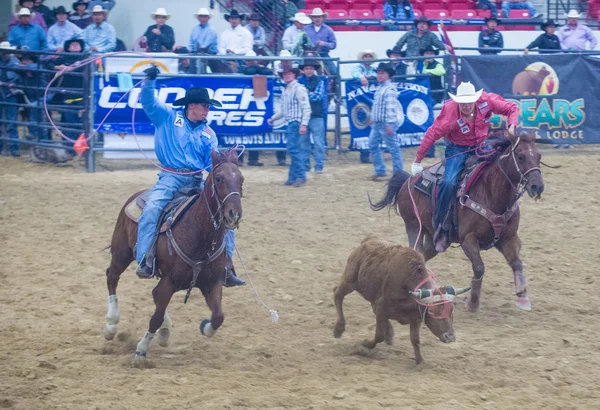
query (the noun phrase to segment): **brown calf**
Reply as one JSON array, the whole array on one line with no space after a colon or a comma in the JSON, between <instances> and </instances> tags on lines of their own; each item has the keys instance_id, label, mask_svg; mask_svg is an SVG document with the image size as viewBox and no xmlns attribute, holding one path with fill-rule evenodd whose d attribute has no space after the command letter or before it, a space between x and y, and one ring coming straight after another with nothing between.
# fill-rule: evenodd
<instances>
[{"instance_id":1,"label":"brown calf","mask_svg":"<svg viewBox=\"0 0 600 410\"><path fill-rule=\"evenodd\" d=\"M384 340L388 345L393 343L393 328L389 319L396 320L403 325L410 324L410 338L414 349L417 365L423 361L420 351L419 329L422 321L444 343L455 342L455 336L452 323L452 313L441 319L435 318L443 316L444 305L426 306L420 305L415 298L420 298L421 303L428 303L444 298L452 301L454 296L465 292L470 289L455 289L451 287L442 288L438 291L430 290L430 282L424 283L417 293L412 291L428 276L423 256L413 249L393 244L378 237L367 237L349 256L345 271L341 278L340 283L334 290L334 297L338 318L334 331L334 337L340 338L345 329L345 321L343 313L343 300L346 295L356 290L371 304L376 317L376 331L374 340L365 340L362 345L371 349Z\"/></svg>"}]
</instances>

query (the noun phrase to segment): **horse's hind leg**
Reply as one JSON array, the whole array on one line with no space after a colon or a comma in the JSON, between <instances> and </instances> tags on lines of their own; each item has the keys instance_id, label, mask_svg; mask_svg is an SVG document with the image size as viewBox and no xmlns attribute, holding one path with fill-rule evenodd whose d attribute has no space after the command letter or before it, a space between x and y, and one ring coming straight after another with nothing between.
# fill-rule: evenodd
<instances>
[{"instance_id":1,"label":"horse's hind leg","mask_svg":"<svg viewBox=\"0 0 600 410\"><path fill-rule=\"evenodd\" d=\"M516 235L508 241L497 244L497 248L503 255L513 271L516 295L516 307L521 310L530 311L531 309L531 303L526 291L526 281L523 272L523 266L520 257L521 241L519 237Z\"/></svg>"},{"instance_id":2,"label":"horse's hind leg","mask_svg":"<svg viewBox=\"0 0 600 410\"><path fill-rule=\"evenodd\" d=\"M471 291L468 303L468 310L471 312L475 312L479 310L482 283L485 267L480 254L480 248L478 239L474 233L469 233L461 243L461 247L466 255L472 263L472 267L474 274L471 284Z\"/></svg>"},{"instance_id":3,"label":"horse's hind leg","mask_svg":"<svg viewBox=\"0 0 600 410\"><path fill-rule=\"evenodd\" d=\"M170 330L172 326L172 322L169 315L167 311L165 311L163 323L159 330L158 337L157 341L160 346L164 347L168 347L170 344Z\"/></svg>"},{"instance_id":4,"label":"horse's hind leg","mask_svg":"<svg viewBox=\"0 0 600 410\"><path fill-rule=\"evenodd\" d=\"M106 340L112 340L117 332L117 329L120 318L120 314L118 304L118 300L116 292L120 276L130 264L133 259L132 255L121 255L113 249L112 252L112 259L109 267L106 271L108 294L108 309L106 317L106 322L104 332L104 336ZM131 249L129 249L129 254L131 254Z\"/></svg>"},{"instance_id":5,"label":"horse's hind leg","mask_svg":"<svg viewBox=\"0 0 600 410\"><path fill-rule=\"evenodd\" d=\"M144 360L156 332L161 326L163 323L167 307L175 291L170 277L164 276L159 282L152 292L152 293L156 307L155 311L149 322L149 329L137 345L136 351L134 359L143 361Z\"/></svg>"},{"instance_id":6,"label":"horse's hind leg","mask_svg":"<svg viewBox=\"0 0 600 410\"><path fill-rule=\"evenodd\" d=\"M210 320L203 320L200 325L200 332L207 337L213 337L217 330L222 324L224 320L224 316L221 305L222 293L222 285L220 281L219 280L205 297L206 302L212 313Z\"/></svg>"}]
</instances>

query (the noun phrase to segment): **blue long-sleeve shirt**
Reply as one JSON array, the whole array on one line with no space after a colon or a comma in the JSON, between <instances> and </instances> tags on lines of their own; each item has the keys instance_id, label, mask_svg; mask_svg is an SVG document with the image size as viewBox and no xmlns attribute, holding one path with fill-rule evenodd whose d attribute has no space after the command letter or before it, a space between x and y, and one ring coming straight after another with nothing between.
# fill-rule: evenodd
<instances>
[{"instance_id":1,"label":"blue long-sleeve shirt","mask_svg":"<svg viewBox=\"0 0 600 410\"><path fill-rule=\"evenodd\" d=\"M82 29L70 21L66 20L63 25L56 23L49 28L48 32L47 43L47 47L49 51L55 51L59 48L64 48L64 43L68 40L81 38L82 33Z\"/></svg>"},{"instance_id":2,"label":"blue long-sleeve shirt","mask_svg":"<svg viewBox=\"0 0 600 410\"><path fill-rule=\"evenodd\" d=\"M202 25L199 24L194 27L190 36L189 45L188 50L193 53L199 51L199 49L204 49L208 48L208 54L218 54L218 37L217 33L213 27L210 24Z\"/></svg>"},{"instance_id":3,"label":"blue long-sleeve shirt","mask_svg":"<svg viewBox=\"0 0 600 410\"><path fill-rule=\"evenodd\" d=\"M29 24L25 26L18 24L11 28L8 35L8 40L12 46L15 46L23 48L25 47L33 51L44 51L47 47L47 41L46 34L42 27L36 24Z\"/></svg>"},{"instance_id":4,"label":"blue long-sleeve shirt","mask_svg":"<svg viewBox=\"0 0 600 410\"><path fill-rule=\"evenodd\" d=\"M383 7L384 17L387 20L411 20L415 18L414 11L410 2L406 2L402 4L396 4L396 11L394 14L394 8L389 2L385 2Z\"/></svg>"},{"instance_id":5,"label":"blue long-sleeve shirt","mask_svg":"<svg viewBox=\"0 0 600 410\"><path fill-rule=\"evenodd\" d=\"M330 50L336 49L337 42L334 31L331 28L331 27L325 24L321 25L318 32L313 24L305 26L304 31L308 36L312 42L317 47L317 51L322 55L328 54ZM317 46L317 45L319 41L322 41L326 44L322 46Z\"/></svg>"},{"instance_id":6,"label":"blue long-sleeve shirt","mask_svg":"<svg viewBox=\"0 0 600 410\"><path fill-rule=\"evenodd\" d=\"M157 100L155 96L155 80L145 80L141 93L141 100L144 111L155 126L154 142L156 155L161 164L174 169L183 168L190 168L194 170L200 170L206 167L210 172L212 150L217 148L218 142L215 132L208 126L206 121L193 123L187 119L183 108L173 108Z\"/></svg>"},{"instance_id":7,"label":"blue long-sleeve shirt","mask_svg":"<svg viewBox=\"0 0 600 410\"><path fill-rule=\"evenodd\" d=\"M90 49L95 46L97 53L102 53L114 51L116 47L116 32L113 26L103 21L99 26L97 24L93 24L87 27L86 28L83 33L83 37L87 48Z\"/></svg>"}]
</instances>

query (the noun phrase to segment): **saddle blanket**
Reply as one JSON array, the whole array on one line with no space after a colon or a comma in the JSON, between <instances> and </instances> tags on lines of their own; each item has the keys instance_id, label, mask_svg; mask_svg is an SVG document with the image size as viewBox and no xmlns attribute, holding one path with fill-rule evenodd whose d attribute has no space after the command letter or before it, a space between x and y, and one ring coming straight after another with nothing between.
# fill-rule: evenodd
<instances>
[{"instance_id":1,"label":"saddle blanket","mask_svg":"<svg viewBox=\"0 0 600 410\"><path fill-rule=\"evenodd\" d=\"M177 196L167 205L163 211L163 216L158 220L164 221L161 225L159 232L162 233L166 232L167 228L167 220L172 217L172 222L171 226L173 227L180 218L198 198L199 194L189 196L185 195ZM137 223L142 213L144 207L149 197L150 190L139 192L139 194L125 207L125 214L132 220Z\"/></svg>"}]
</instances>

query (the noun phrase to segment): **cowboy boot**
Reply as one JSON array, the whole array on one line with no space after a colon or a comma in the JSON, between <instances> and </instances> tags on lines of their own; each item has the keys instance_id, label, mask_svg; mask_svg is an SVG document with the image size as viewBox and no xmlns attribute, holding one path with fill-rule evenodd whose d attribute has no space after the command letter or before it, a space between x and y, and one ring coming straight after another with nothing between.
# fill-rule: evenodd
<instances>
[{"instance_id":1,"label":"cowboy boot","mask_svg":"<svg viewBox=\"0 0 600 410\"><path fill-rule=\"evenodd\" d=\"M227 287L242 286L246 285L245 281L244 281L238 277L237 276L235 272L235 268L231 267L231 269L227 269L227 271L224 286Z\"/></svg>"},{"instance_id":2,"label":"cowboy boot","mask_svg":"<svg viewBox=\"0 0 600 410\"><path fill-rule=\"evenodd\" d=\"M136 274L139 278L144 279L149 279L153 277L154 275L154 269L155 263L152 263L151 265L147 263L147 259L145 255L144 257L137 267L136 270Z\"/></svg>"}]
</instances>

